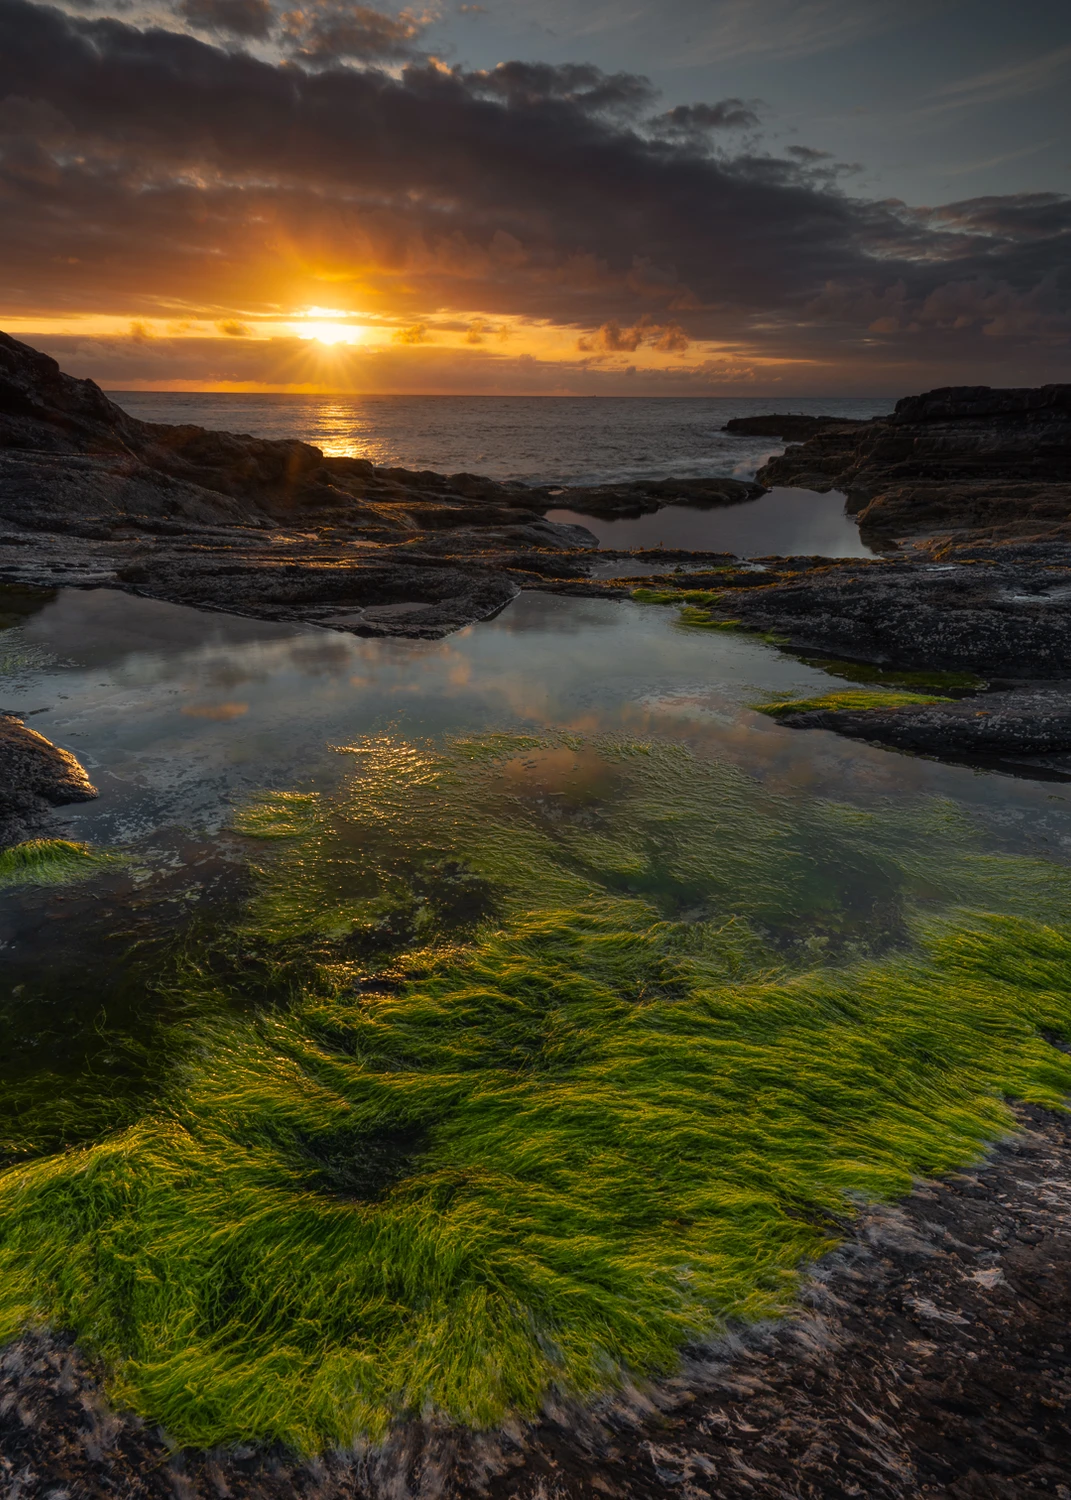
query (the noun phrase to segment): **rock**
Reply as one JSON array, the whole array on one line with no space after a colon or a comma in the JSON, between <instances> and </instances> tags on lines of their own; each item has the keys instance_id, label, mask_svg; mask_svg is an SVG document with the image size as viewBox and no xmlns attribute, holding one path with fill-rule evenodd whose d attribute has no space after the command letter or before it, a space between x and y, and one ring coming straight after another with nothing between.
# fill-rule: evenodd
<instances>
[{"instance_id":1,"label":"rock","mask_svg":"<svg viewBox=\"0 0 1071 1500\"><path fill-rule=\"evenodd\" d=\"M314 445L140 421L116 406L93 382L67 377L50 358L0 333L0 579L25 584L104 584L166 599L266 618L303 620L361 633L438 637L496 612L520 587L514 574L540 570L545 553L572 555L571 577L587 570L583 558L598 542L585 528L547 522L545 512L555 501L544 491L464 473L449 475L375 466L361 459L327 457Z\"/></svg>"},{"instance_id":2,"label":"rock","mask_svg":"<svg viewBox=\"0 0 1071 1500\"><path fill-rule=\"evenodd\" d=\"M891 415L856 427L830 427L768 462L757 475L761 483L846 492L848 511L858 516L862 530L884 535L957 528L985 529L990 536L1013 537L1042 532L1071 538L1071 384L1027 389L948 387L901 400Z\"/></svg>"},{"instance_id":3,"label":"rock","mask_svg":"<svg viewBox=\"0 0 1071 1500\"><path fill-rule=\"evenodd\" d=\"M28 836L39 828L46 813L55 806L92 800L99 796L83 768L73 754L56 746L11 714L0 714L0 847L5 847Z\"/></svg>"},{"instance_id":4,"label":"rock","mask_svg":"<svg viewBox=\"0 0 1071 1500\"><path fill-rule=\"evenodd\" d=\"M783 636L796 649L883 666L970 672L986 678L1027 679L1066 679L1071 665L1071 544L1060 547L1008 547L976 557L968 546L947 554L948 561L789 560L772 562L763 574L752 570L722 575L717 588L726 590L718 612L751 628Z\"/></svg>"},{"instance_id":5,"label":"rock","mask_svg":"<svg viewBox=\"0 0 1071 1500\"><path fill-rule=\"evenodd\" d=\"M793 443L803 442L820 433L832 428L852 429L865 425L865 419L853 419L830 416L809 416L801 414L769 414L730 419L721 430L737 435L769 437Z\"/></svg>"},{"instance_id":6,"label":"rock","mask_svg":"<svg viewBox=\"0 0 1071 1500\"><path fill-rule=\"evenodd\" d=\"M606 517L633 517L657 511L668 505L684 505L697 508L708 508L739 504L758 497L766 491L762 484L725 477L696 479L641 480L618 484L571 488L557 492L544 492L557 497L551 503L585 514Z\"/></svg>"},{"instance_id":7,"label":"rock","mask_svg":"<svg viewBox=\"0 0 1071 1500\"><path fill-rule=\"evenodd\" d=\"M1065 687L1061 690L1002 692L972 696L957 702L850 711L819 710L784 716L780 721L790 727L824 729L906 751L970 760L1013 759L1036 757L1071 756L1071 697ZM1071 759L1066 763L1071 774Z\"/></svg>"}]
</instances>

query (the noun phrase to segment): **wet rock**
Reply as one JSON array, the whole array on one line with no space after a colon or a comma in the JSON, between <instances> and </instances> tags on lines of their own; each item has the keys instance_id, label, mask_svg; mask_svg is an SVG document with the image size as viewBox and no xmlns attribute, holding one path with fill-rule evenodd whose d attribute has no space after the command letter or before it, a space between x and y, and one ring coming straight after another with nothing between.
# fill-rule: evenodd
<instances>
[{"instance_id":1,"label":"wet rock","mask_svg":"<svg viewBox=\"0 0 1071 1500\"><path fill-rule=\"evenodd\" d=\"M551 503L584 514L603 517L633 517L654 512L668 505L686 505L693 508L710 508L740 504L766 493L764 486L756 482L737 480L726 476L697 479L644 480L543 492L552 498Z\"/></svg>"},{"instance_id":2,"label":"wet rock","mask_svg":"<svg viewBox=\"0 0 1071 1500\"><path fill-rule=\"evenodd\" d=\"M327 457L313 445L136 420L113 403L93 383L66 376L52 359L0 334L0 579L25 585L102 584L165 599L260 617L312 622L368 634L438 637L496 612L517 593L514 560L525 555L537 574L549 554L575 554L569 575L585 572L584 555L598 544L585 528L546 521L544 512L553 502L545 492L464 473L450 475L374 466L361 459Z\"/></svg>"},{"instance_id":3,"label":"wet rock","mask_svg":"<svg viewBox=\"0 0 1071 1500\"><path fill-rule=\"evenodd\" d=\"M1071 661L1071 546L1003 550L976 558L968 547L959 549L943 561L771 561L767 572L724 575L721 611L756 629L782 635L794 648L884 666L969 672L984 678L1031 679L1066 679Z\"/></svg>"},{"instance_id":4,"label":"wet rock","mask_svg":"<svg viewBox=\"0 0 1071 1500\"><path fill-rule=\"evenodd\" d=\"M98 794L78 760L69 752L58 747L26 725L16 715L0 714L0 847L5 847L29 836L40 829L45 814L56 806L96 799Z\"/></svg>"},{"instance_id":5,"label":"wet rock","mask_svg":"<svg viewBox=\"0 0 1071 1500\"><path fill-rule=\"evenodd\" d=\"M1071 684L1063 684L1060 690L1033 690L975 695L958 702L856 711L819 710L787 715L779 721L791 727L825 729L901 750L973 760L1067 757L1067 767L1071 773Z\"/></svg>"},{"instance_id":6,"label":"wet rock","mask_svg":"<svg viewBox=\"0 0 1071 1500\"><path fill-rule=\"evenodd\" d=\"M858 516L862 530L891 535L952 528L984 529L998 536L1021 536L1045 530L1054 535L1071 535L1071 384L1034 388L950 387L902 399L891 415L857 427L830 427L768 462L757 475L762 484L844 491L849 512Z\"/></svg>"},{"instance_id":7,"label":"wet rock","mask_svg":"<svg viewBox=\"0 0 1071 1500\"><path fill-rule=\"evenodd\" d=\"M435 639L499 611L519 592L520 585L504 571L488 567L459 567L431 556L397 563L382 560L378 549L369 556L324 557L311 547L291 546L282 557L279 550L222 553L207 558L188 554L149 555L130 563L117 574L118 581L143 596L269 620L305 621L362 635L398 635Z\"/></svg>"}]
</instances>

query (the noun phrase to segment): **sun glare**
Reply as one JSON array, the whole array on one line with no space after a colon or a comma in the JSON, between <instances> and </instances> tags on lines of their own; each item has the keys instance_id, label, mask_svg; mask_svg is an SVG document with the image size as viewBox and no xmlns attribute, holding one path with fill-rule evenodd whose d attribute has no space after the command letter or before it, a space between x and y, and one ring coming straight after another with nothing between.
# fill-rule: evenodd
<instances>
[{"instance_id":1,"label":"sun glare","mask_svg":"<svg viewBox=\"0 0 1071 1500\"><path fill-rule=\"evenodd\" d=\"M297 330L301 338L327 346L358 343L361 339L365 329L352 323L336 321L350 316L345 311L318 307L307 309Z\"/></svg>"}]
</instances>

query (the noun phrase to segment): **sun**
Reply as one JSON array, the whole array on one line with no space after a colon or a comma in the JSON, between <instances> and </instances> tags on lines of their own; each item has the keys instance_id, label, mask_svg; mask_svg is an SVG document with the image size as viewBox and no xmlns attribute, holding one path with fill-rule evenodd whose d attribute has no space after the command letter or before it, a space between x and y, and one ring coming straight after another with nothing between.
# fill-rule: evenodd
<instances>
[{"instance_id":1,"label":"sun","mask_svg":"<svg viewBox=\"0 0 1071 1500\"><path fill-rule=\"evenodd\" d=\"M296 326L299 336L303 339L316 342L326 346L333 346L341 344L354 344L360 341L365 331L362 326L336 320L352 316L347 311L321 308L308 308L300 315L301 321Z\"/></svg>"}]
</instances>

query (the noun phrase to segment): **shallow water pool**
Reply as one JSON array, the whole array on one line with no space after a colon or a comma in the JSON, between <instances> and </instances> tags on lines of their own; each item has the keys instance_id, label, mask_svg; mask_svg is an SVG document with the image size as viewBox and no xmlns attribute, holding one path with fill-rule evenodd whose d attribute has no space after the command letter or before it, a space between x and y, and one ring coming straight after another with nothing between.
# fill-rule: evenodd
<instances>
[{"instance_id":1,"label":"shallow water pool","mask_svg":"<svg viewBox=\"0 0 1071 1500\"><path fill-rule=\"evenodd\" d=\"M654 548L729 552L741 557L776 555L785 556L871 557L878 555L861 537L857 523L844 510L844 496L837 492L821 493L791 488L773 488L757 499L732 506L701 507L686 505L669 505L656 512L632 518L597 518L563 508L547 511L548 520L586 526L598 539L600 547L617 549Z\"/></svg>"},{"instance_id":2,"label":"shallow water pool","mask_svg":"<svg viewBox=\"0 0 1071 1500\"><path fill-rule=\"evenodd\" d=\"M1005 1125L1001 1095L1051 1098L1067 1063L1039 1030L1071 1031L1071 1012L1052 976L1066 973L1063 933L1022 925L1067 907L1070 804L1053 786L906 757L776 723L753 709L772 695L811 696L838 684L824 672L750 636L687 628L674 608L524 593L497 617L439 642L385 641L211 614L96 589L0 599L4 707L79 755L101 792L99 801L57 811L54 832L113 852L117 861L78 883L0 891L0 1150L0 1325L16 1333L31 1303L122 1369L122 1399L183 1442L278 1441L309 1449L376 1435L428 1406L478 1427L537 1410L550 1384L592 1395L618 1370L665 1370L683 1340L783 1307L800 1262L821 1252L850 1194L896 1194L918 1173L949 1169ZM1005 926L963 925L925 949L925 933L965 908L1008 913Z\"/></svg>"}]
</instances>

